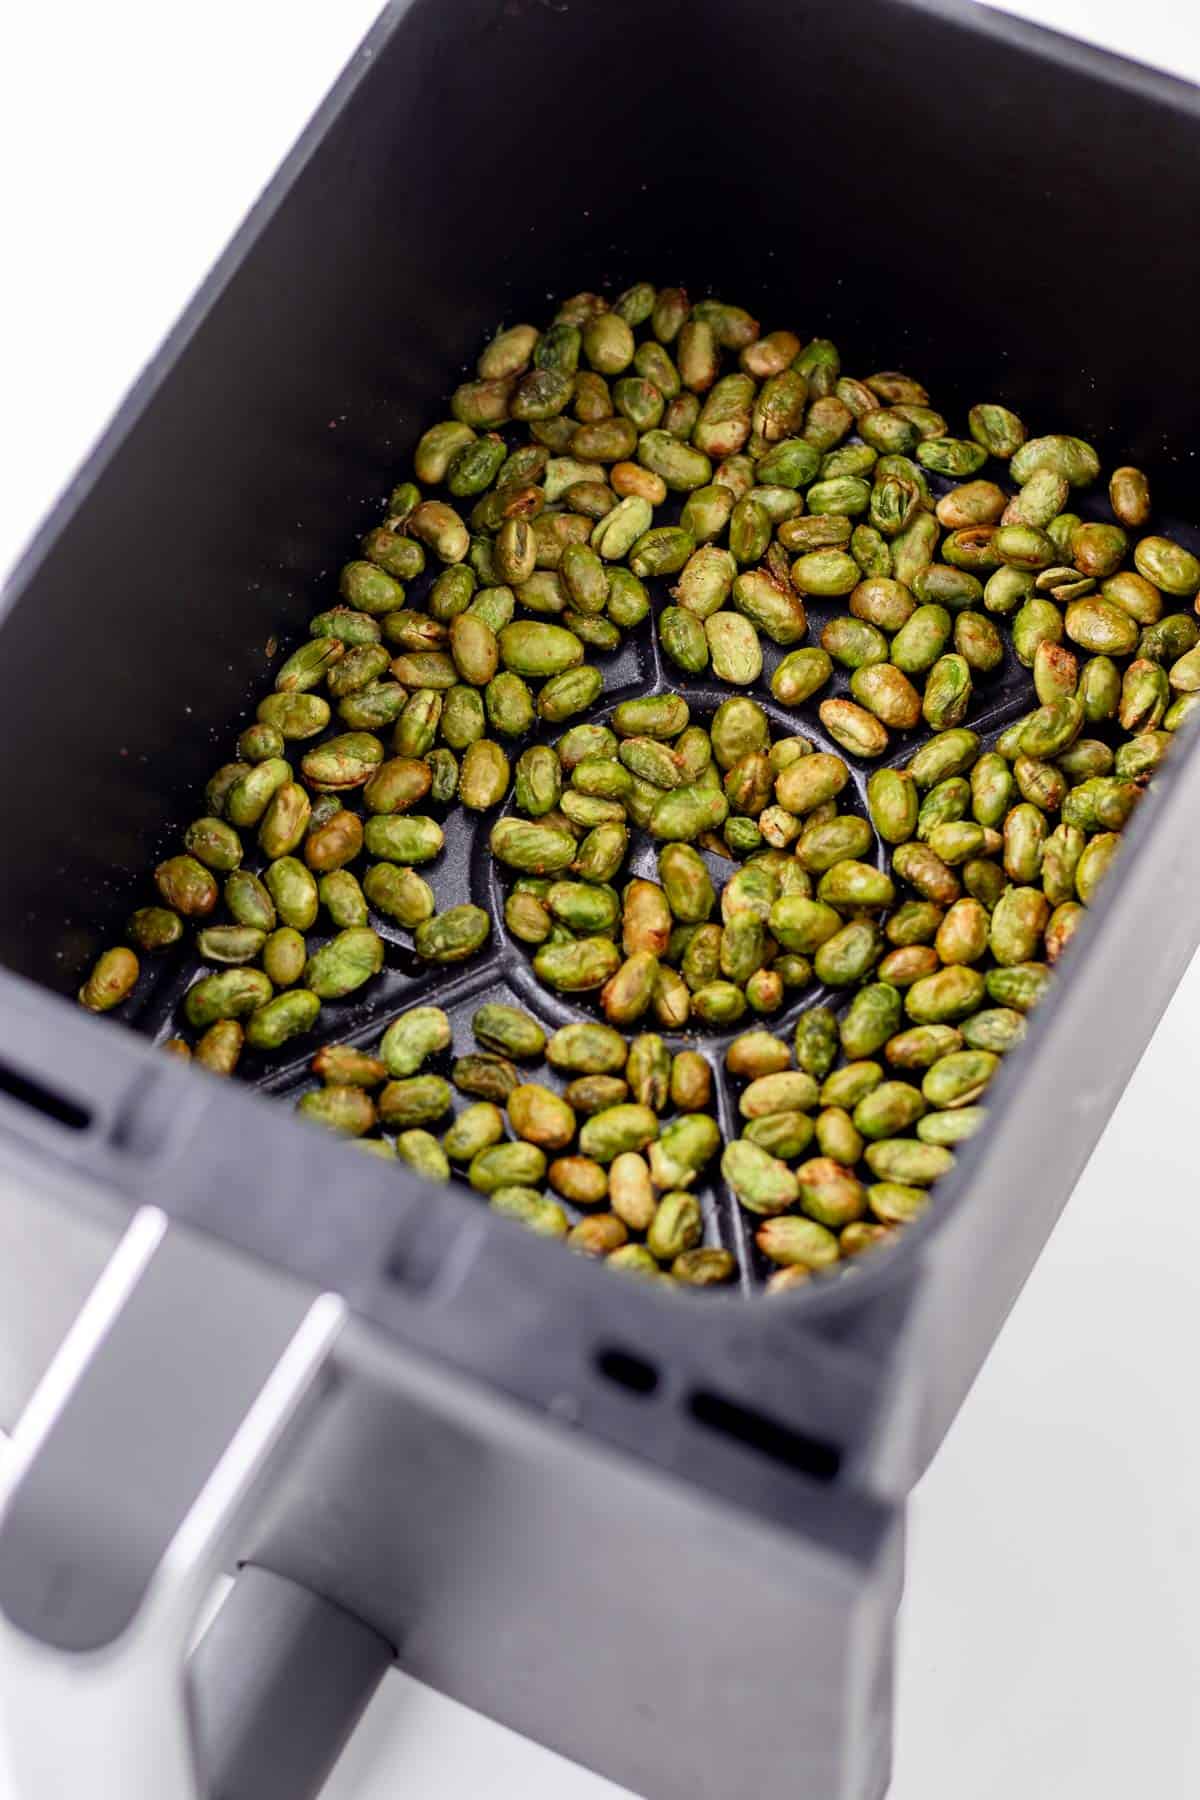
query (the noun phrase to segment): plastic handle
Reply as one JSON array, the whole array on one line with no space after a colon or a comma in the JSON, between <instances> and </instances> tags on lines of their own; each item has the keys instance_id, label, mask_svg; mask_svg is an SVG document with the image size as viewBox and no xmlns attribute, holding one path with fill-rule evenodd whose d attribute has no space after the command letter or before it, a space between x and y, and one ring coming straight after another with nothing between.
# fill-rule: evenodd
<instances>
[{"instance_id":1,"label":"plastic handle","mask_svg":"<svg viewBox=\"0 0 1200 1800\"><path fill-rule=\"evenodd\" d=\"M175 1228L154 1208L136 1216L19 1421L13 1440L13 1479L0 1520L0 1776L19 1800L53 1800L84 1793L92 1800L208 1800L197 1764L184 1661L199 1609L247 1526L273 1468L323 1387L321 1376L345 1319L345 1304L337 1295L314 1295L208 1241Z\"/></svg>"}]
</instances>

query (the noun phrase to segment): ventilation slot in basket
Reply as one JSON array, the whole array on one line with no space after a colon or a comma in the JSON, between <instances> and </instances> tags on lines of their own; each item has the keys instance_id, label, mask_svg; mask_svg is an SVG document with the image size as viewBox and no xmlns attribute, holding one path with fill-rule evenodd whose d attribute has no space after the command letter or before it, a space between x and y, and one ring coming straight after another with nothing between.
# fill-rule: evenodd
<instances>
[{"instance_id":1,"label":"ventilation slot in basket","mask_svg":"<svg viewBox=\"0 0 1200 1800\"><path fill-rule=\"evenodd\" d=\"M0 1063L0 1095L42 1115L57 1124L75 1131L84 1131L91 1125L92 1112L75 1101L49 1088L36 1079Z\"/></svg>"},{"instance_id":2,"label":"ventilation slot in basket","mask_svg":"<svg viewBox=\"0 0 1200 1800\"><path fill-rule=\"evenodd\" d=\"M834 1481L840 1469L841 1455L836 1446L789 1427L762 1413L708 1391L696 1391L689 1397L688 1410L698 1423L809 1477L824 1482Z\"/></svg>"}]
</instances>

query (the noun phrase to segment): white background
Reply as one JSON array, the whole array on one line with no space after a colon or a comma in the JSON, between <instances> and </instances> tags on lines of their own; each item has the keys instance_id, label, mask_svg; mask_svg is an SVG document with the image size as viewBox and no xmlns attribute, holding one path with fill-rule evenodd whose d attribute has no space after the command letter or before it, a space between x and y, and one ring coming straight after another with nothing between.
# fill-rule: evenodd
<instances>
[{"instance_id":1,"label":"white background","mask_svg":"<svg viewBox=\"0 0 1200 1800\"><path fill-rule=\"evenodd\" d=\"M1195 1396L1200 1353L1200 1212L1194 1159L1200 965L1193 965L939 1459L912 1501L908 1595L902 1619L897 1773L890 1800L1130 1800L1176 1800L1200 1792L1200 1463ZM149 0L10 7L0 35L0 141L7 271L0 289L0 569L11 561L300 129L375 12L374 0L213 0L191 9ZM395 1675L389 1677L328 1792L331 1800L506 1800L599 1800L620 1790ZM1026 0L1025 14L1200 80L1200 29L1191 0Z\"/></svg>"}]
</instances>

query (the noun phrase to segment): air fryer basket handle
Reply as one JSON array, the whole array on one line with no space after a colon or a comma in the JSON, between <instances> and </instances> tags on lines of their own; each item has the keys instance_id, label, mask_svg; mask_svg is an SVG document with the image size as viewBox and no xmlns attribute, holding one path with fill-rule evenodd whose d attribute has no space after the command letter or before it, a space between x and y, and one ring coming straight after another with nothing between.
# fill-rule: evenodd
<instances>
[{"instance_id":1,"label":"air fryer basket handle","mask_svg":"<svg viewBox=\"0 0 1200 1800\"><path fill-rule=\"evenodd\" d=\"M347 1313L339 1296L316 1294L167 1221L159 1210L147 1207L136 1215L16 1427L12 1483L0 1519L0 1773L19 1800L56 1800L85 1792L91 1800L236 1800L238 1793L283 1797L259 1768L256 1787L242 1786L259 1737L245 1697L258 1698L269 1713L287 1677L302 1679L319 1639L348 1660L346 1681L334 1683L351 1725L391 1654L374 1633L288 1583L239 1580L197 1658L204 1688L193 1718L185 1661L199 1610L239 1545L275 1468L330 1388L331 1354ZM319 1786L346 1733L327 1707L313 1731L300 1734L311 1747ZM235 1626L256 1593L263 1607L239 1685ZM292 1759L290 1797L297 1800L316 1791Z\"/></svg>"}]
</instances>

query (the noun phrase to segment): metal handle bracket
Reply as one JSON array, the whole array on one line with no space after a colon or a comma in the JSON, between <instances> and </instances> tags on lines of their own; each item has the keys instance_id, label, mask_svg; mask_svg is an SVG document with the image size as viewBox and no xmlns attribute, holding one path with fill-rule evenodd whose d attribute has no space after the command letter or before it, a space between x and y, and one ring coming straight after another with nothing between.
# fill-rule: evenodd
<instances>
[{"instance_id":1,"label":"metal handle bracket","mask_svg":"<svg viewBox=\"0 0 1200 1800\"><path fill-rule=\"evenodd\" d=\"M185 1661L199 1609L245 1531L268 1476L323 1389L322 1377L347 1312L337 1295L319 1295L168 1221L156 1208L138 1212L13 1432L12 1480L0 1518L0 1776L21 1800L134 1800L203 1800L185 1679Z\"/></svg>"}]
</instances>

